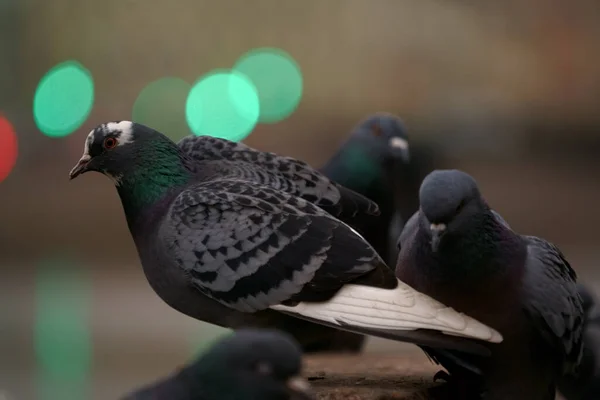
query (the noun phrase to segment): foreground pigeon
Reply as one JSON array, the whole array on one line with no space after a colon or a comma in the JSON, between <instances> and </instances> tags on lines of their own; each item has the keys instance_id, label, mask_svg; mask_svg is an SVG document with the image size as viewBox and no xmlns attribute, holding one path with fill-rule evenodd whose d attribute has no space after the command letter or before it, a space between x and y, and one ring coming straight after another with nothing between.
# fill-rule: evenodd
<instances>
[{"instance_id":1,"label":"foreground pigeon","mask_svg":"<svg viewBox=\"0 0 600 400\"><path fill-rule=\"evenodd\" d=\"M505 340L492 350L492 357L486 358L465 356L461 353L422 347L433 360L442 364L451 375L445 377L459 390L462 384L475 391L486 392L485 399L510 399L547 400L554 399L556 384L563 374L576 370L582 354L583 311L576 285L576 275L558 248L543 239L517 234L490 208L481 196L475 180L466 173L456 170L436 170L429 175L422 184L420 192L420 210L408 222L399 240L400 252L396 271L399 278L413 287L456 309L473 316L498 330Z\"/></svg>"},{"instance_id":2,"label":"foreground pigeon","mask_svg":"<svg viewBox=\"0 0 600 400\"><path fill-rule=\"evenodd\" d=\"M152 288L170 307L199 320L236 329L248 326L276 327L291 334L302 343L313 335L306 320L313 322L318 336L318 324L360 333L481 353L485 353L482 345L466 338L499 343L503 339L496 331L416 291L399 280L368 243L350 227L335 217L358 223L378 210L375 203L332 182L306 164L293 159L259 151L221 139L203 137L190 147L197 150L204 144L204 151L192 151L183 144L179 146L160 133L145 126L127 121L103 123L87 135L82 157L70 173L71 180L88 171L100 171L115 183L145 274ZM229 148L242 148L226 160L217 156Z\"/></svg>"},{"instance_id":3,"label":"foreground pigeon","mask_svg":"<svg viewBox=\"0 0 600 400\"><path fill-rule=\"evenodd\" d=\"M566 375L560 383L558 388L562 396L567 400L595 400L600 399L600 309L596 297L589 288L582 284L578 284L579 293L582 299L583 308L585 313L584 334L583 338L584 342L583 356L578 369L575 373Z\"/></svg>"},{"instance_id":4,"label":"foreground pigeon","mask_svg":"<svg viewBox=\"0 0 600 400\"><path fill-rule=\"evenodd\" d=\"M303 400L315 399L307 381L301 377L302 361L302 353L297 343L289 336L274 330L263 330L243 329L222 339L192 363L184 367L172 376L142 388L126 396L121 400Z\"/></svg>"}]
</instances>

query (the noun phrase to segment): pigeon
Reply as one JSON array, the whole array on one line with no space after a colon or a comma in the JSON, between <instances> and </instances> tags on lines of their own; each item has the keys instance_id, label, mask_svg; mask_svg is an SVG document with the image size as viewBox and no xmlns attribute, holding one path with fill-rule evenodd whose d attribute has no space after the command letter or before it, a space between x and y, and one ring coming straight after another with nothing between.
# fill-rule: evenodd
<instances>
[{"instance_id":1,"label":"pigeon","mask_svg":"<svg viewBox=\"0 0 600 400\"><path fill-rule=\"evenodd\" d=\"M583 339L584 343L583 356L576 374L569 374L563 377L558 387L560 393L567 400L595 400L600 399L600 307L598 307L596 298L589 288L582 284L578 284L578 291L581 297L583 309L585 314Z\"/></svg>"},{"instance_id":2,"label":"pigeon","mask_svg":"<svg viewBox=\"0 0 600 400\"><path fill-rule=\"evenodd\" d=\"M121 400L309 400L315 398L307 381L301 376L302 362L302 353L297 343L289 336L276 330L241 329L221 339L197 359L167 378L141 388L125 396Z\"/></svg>"},{"instance_id":3,"label":"pigeon","mask_svg":"<svg viewBox=\"0 0 600 400\"><path fill-rule=\"evenodd\" d=\"M378 212L377 205L364 197L331 181L304 162L263 152L223 139L199 137L178 145L161 133L146 126L128 121L102 123L90 132L85 141L83 155L70 173L70 180L90 171L101 172L114 182L147 280L157 295L172 308L195 319L228 328L263 327L280 329L294 336L300 343L320 334L318 325L359 333L481 354L490 354L484 343L499 343L503 338L497 331L415 290L396 278L394 272L348 223L359 223ZM231 152L227 160L218 155Z\"/></svg>"},{"instance_id":4,"label":"pigeon","mask_svg":"<svg viewBox=\"0 0 600 400\"><path fill-rule=\"evenodd\" d=\"M423 182L419 192L420 210L410 218L399 239L400 252L396 268L396 275L412 287L457 310L472 316L499 331L503 336L503 342L492 348L490 357L470 356L451 350L422 347L428 356L448 370L435 375L446 380L452 390L460 391L462 398L509 399L550 400L555 398L556 386L562 375L577 370L582 354L583 310L576 284L576 274L558 248L549 242L537 237L517 234L496 212L492 211L481 195L475 179L460 170L436 170L429 174Z\"/></svg>"},{"instance_id":5,"label":"pigeon","mask_svg":"<svg viewBox=\"0 0 600 400\"><path fill-rule=\"evenodd\" d=\"M399 192L395 186L403 184L395 175L410 162L409 145L406 128L400 118L391 114L380 113L371 116L360 123L351 131L350 136L331 159L319 170L331 180L364 196L373 201L379 206L380 216L365 227L353 226L373 247L390 266L395 264L397 252L395 234L401 233L403 222L402 217L396 209L396 201L394 197L404 197L410 194Z\"/></svg>"}]
</instances>

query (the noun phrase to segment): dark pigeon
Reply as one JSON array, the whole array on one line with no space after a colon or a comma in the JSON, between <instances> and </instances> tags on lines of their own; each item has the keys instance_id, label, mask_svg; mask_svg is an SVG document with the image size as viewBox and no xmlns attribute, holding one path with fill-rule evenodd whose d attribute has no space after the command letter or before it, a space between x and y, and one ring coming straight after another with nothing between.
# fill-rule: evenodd
<instances>
[{"instance_id":1,"label":"dark pigeon","mask_svg":"<svg viewBox=\"0 0 600 400\"><path fill-rule=\"evenodd\" d=\"M460 311L477 318L502 333L504 341L493 348L491 357L468 356L457 352L422 347L431 358L442 365L450 374L441 374L455 390L464 390L476 399L483 392L486 399L510 399L549 400L555 398L556 386L562 375L576 370L582 354L583 310L576 284L576 274L557 247L543 239L517 234L492 210L481 196L476 181L466 173L456 170L437 170L428 175L422 184L420 192L420 209L408 222L399 240L400 252L396 271L399 278L418 290Z\"/></svg>"},{"instance_id":2,"label":"dark pigeon","mask_svg":"<svg viewBox=\"0 0 600 400\"><path fill-rule=\"evenodd\" d=\"M400 187L403 182L396 176L410 163L409 143L405 126L399 118L393 115L380 113L369 117L357 125L351 132L349 137L330 160L321 168L321 172L330 179L368 198L378 204L381 213L379 218L371 220L366 226L354 226L390 266L395 264L397 254L396 241L398 236L392 238L393 234L402 232L403 220L396 205L402 197L408 197L410 193L402 192Z\"/></svg>"},{"instance_id":3,"label":"dark pigeon","mask_svg":"<svg viewBox=\"0 0 600 400\"><path fill-rule=\"evenodd\" d=\"M322 335L322 325L363 334L371 334L405 341L486 354L481 341L499 342L503 339L496 331L414 290L400 281L369 244L340 218L358 223L377 214L377 206L366 198L331 181L301 161L262 152L221 139L198 137L189 149L183 144L177 145L157 131L136 123L122 121L103 124L89 133L80 162L70 172L71 179L89 171L100 171L115 183L144 272L152 288L171 307L193 318L233 329L248 327L275 327L291 334L302 344ZM237 148L226 160L214 154Z\"/></svg>"},{"instance_id":4,"label":"dark pigeon","mask_svg":"<svg viewBox=\"0 0 600 400\"><path fill-rule=\"evenodd\" d=\"M157 382L141 388L125 396L122 400L306 400L315 399L308 383L301 375L302 365L302 353L297 343L287 335L275 330L259 330L245 329L221 339L197 359L174 374Z\"/></svg>"},{"instance_id":5,"label":"dark pigeon","mask_svg":"<svg viewBox=\"0 0 600 400\"><path fill-rule=\"evenodd\" d=\"M583 308L585 313L584 330L584 346L582 359L579 367L577 373L568 374L563 378L558 387L561 394L566 400L595 400L600 399L600 309L596 297L589 288L582 284L578 284L579 293L582 299Z\"/></svg>"}]
</instances>

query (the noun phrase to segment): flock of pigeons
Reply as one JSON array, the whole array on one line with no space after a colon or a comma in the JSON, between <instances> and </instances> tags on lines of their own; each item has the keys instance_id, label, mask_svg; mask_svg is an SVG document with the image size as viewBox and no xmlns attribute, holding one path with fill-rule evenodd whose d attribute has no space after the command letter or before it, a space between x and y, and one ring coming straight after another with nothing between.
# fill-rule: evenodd
<instances>
[{"instance_id":1,"label":"flock of pigeons","mask_svg":"<svg viewBox=\"0 0 600 400\"><path fill-rule=\"evenodd\" d=\"M97 127L87 136L82 157L70 173L70 179L89 171L101 172L115 183L145 274L153 290L173 308L193 318L236 330L197 360L170 377L129 395L127 399L258 399L313 399L308 383L300 378L302 352L360 351L366 334L416 344L443 369L434 378L443 378L447 397L458 399L552 400L558 391L569 400L600 399L600 373L595 350L600 348L600 314L590 293L576 282L576 274L557 247L538 237L519 235L487 204L472 176L457 170L434 170L423 179L403 180L412 164L406 130L399 118L388 114L375 114L360 123L334 157L320 171L294 158L256 150L243 144L206 136L190 136L177 143L151 128L130 121L108 122Z\"/></svg>"}]
</instances>

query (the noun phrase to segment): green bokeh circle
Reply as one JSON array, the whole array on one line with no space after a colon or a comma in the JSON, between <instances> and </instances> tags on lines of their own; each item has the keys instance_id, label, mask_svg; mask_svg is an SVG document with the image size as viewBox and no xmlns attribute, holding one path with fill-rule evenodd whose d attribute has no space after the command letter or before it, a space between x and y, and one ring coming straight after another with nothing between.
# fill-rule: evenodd
<instances>
[{"instance_id":1,"label":"green bokeh circle","mask_svg":"<svg viewBox=\"0 0 600 400\"><path fill-rule=\"evenodd\" d=\"M94 101L94 83L90 72L76 61L70 60L55 66L46 73L40 81L35 92L33 106L34 119L37 126L47 137L63 137L72 133L82 125L88 117L92 109Z\"/></svg>"},{"instance_id":2,"label":"green bokeh circle","mask_svg":"<svg viewBox=\"0 0 600 400\"><path fill-rule=\"evenodd\" d=\"M192 85L180 78L174 77L165 77L150 83L142 89L135 101L132 110L132 121L146 125L166 135L175 141L191 134L187 124L185 112L187 97Z\"/></svg>"},{"instance_id":3,"label":"green bokeh circle","mask_svg":"<svg viewBox=\"0 0 600 400\"><path fill-rule=\"evenodd\" d=\"M261 48L251 50L241 56L235 64L234 69L245 75L252 81L258 92L260 104L260 110L259 123L276 123L286 118L294 112L299 105L303 92L303 80L300 68L296 62L289 54L282 50L273 48Z\"/></svg>"},{"instance_id":4,"label":"green bokeh circle","mask_svg":"<svg viewBox=\"0 0 600 400\"><path fill-rule=\"evenodd\" d=\"M258 121L260 110L259 98L253 83L245 76L235 71L218 69L210 72L199 79L193 86L188 95L186 105L186 119L189 127L195 135L208 135L223 138L234 141L241 141L250 134Z\"/></svg>"}]
</instances>

